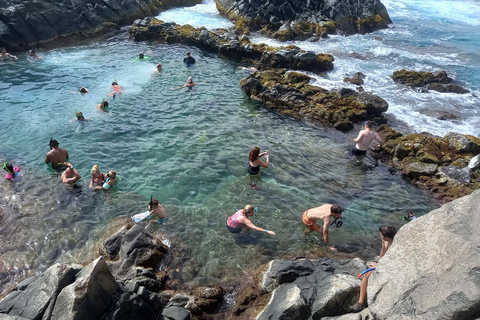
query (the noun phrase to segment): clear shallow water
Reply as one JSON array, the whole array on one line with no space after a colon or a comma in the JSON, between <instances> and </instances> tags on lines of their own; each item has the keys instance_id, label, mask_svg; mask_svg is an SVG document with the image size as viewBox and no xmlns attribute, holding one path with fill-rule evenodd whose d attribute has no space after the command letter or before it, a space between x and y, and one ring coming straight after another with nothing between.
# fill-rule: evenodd
<instances>
[{"instance_id":1,"label":"clear shallow water","mask_svg":"<svg viewBox=\"0 0 480 320\"><path fill-rule=\"evenodd\" d=\"M23 177L16 185L0 178L0 280L2 284L25 273L40 272L55 262L84 262L96 254L95 244L118 217L127 217L144 211L151 194L159 199L168 212L169 220L164 229L190 246L197 270L188 280L207 282L234 275L241 269L263 263L271 259L318 247L319 234L302 235L301 212L324 203L338 203L346 208L344 228L331 230L330 241L344 251L366 254L378 254L378 226L384 222L401 226L401 216L410 209L421 215L440 205L422 190L407 183L370 159L360 162L345 155L356 133L345 134L269 112L246 98L238 84L246 74L237 69L238 65L190 47L134 43L122 35L108 40L83 46L58 49L42 53L44 60L32 62L23 57L17 62L0 65L0 136L0 157L21 166ZM103 172L114 168L122 179L117 189L105 194L82 188L73 191L62 186L57 176L48 173L43 163L50 137L54 137L69 151L71 160L87 182L92 164L99 164ZM257 241L238 241L225 228L225 219L246 204L252 204L260 208L255 224L276 231L278 236L272 237L257 233ZM256 145L272 151L272 167L262 171L261 181L254 181L258 188L252 190L245 169L250 148ZM124 87L124 94L111 104L110 113L99 112L94 106L107 96L114 78ZM190 75L198 82L207 82L194 90L170 89L183 84ZM186 69L181 62L185 51L191 51L198 63L194 69ZM73 120L76 109L92 120L82 124ZM132 60L138 52L145 52L152 60L139 62ZM85 97L73 92L86 85L91 93ZM164 67L161 76L152 72L159 61Z\"/></svg>"}]
</instances>

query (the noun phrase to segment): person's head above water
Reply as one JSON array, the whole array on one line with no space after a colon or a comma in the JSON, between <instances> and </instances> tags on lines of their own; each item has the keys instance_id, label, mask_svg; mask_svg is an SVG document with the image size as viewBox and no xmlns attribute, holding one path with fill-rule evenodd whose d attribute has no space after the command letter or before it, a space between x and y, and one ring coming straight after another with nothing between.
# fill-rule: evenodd
<instances>
[{"instance_id":1,"label":"person's head above water","mask_svg":"<svg viewBox=\"0 0 480 320\"><path fill-rule=\"evenodd\" d=\"M14 168L12 164L5 162L4 163L4 167L3 165L4 170L13 175L14 173Z\"/></svg>"},{"instance_id":2,"label":"person's head above water","mask_svg":"<svg viewBox=\"0 0 480 320\"><path fill-rule=\"evenodd\" d=\"M190 76L189 78L188 76L187 83L193 83L193 77Z\"/></svg>"},{"instance_id":3,"label":"person's head above water","mask_svg":"<svg viewBox=\"0 0 480 320\"><path fill-rule=\"evenodd\" d=\"M144 53L139 53L138 56L139 59L144 59Z\"/></svg>"},{"instance_id":4,"label":"person's head above water","mask_svg":"<svg viewBox=\"0 0 480 320\"><path fill-rule=\"evenodd\" d=\"M29 50L28 54L30 55L28 56L35 56L36 55L35 50Z\"/></svg>"},{"instance_id":5,"label":"person's head above water","mask_svg":"<svg viewBox=\"0 0 480 320\"><path fill-rule=\"evenodd\" d=\"M55 148L57 148L59 146L59 142L56 140L52 138L51 137L49 144L50 149Z\"/></svg>"},{"instance_id":6,"label":"person's head above water","mask_svg":"<svg viewBox=\"0 0 480 320\"><path fill-rule=\"evenodd\" d=\"M80 112L76 112L76 119L79 120L85 120L85 119L82 112L78 111Z\"/></svg>"},{"instance_id":7,"label":"person's head above water","mask_svg":"<svg viewBox=\"0 0 480 320\"><path fill-rule=\"evenodd\" d=\"M117 86L118 84L115 80L113 83L112 81L112 86Z\"/></svg>"},{"instance_id":8,"label":"person's head above water","mask_svg":"<svg viewBox=\"0 0 480 320\"><path fill-rule=\"evenodd\" d=\"M186 56L189 57L191 56L191 53L190 52L186 52Z\"/></svg>"},{"instance_id":9,"label":"person's head above water","mask_svg":"<svg viewBox=\"0 0 480 320\"><path fill-rule=\"evenodd\" d=\"M246 216L252 215L254 214L254 210L255 210L253 206L251 205L246 205L243 210L243 214Z\"/></svg>"},{"instance_id":10,"label":"person's head above water","mask_svg":"<svg viewBox=\"0 0 480 320\"><path fill-rule=\"evenodd\" d=\"M253 147L250 152L249 155L249 161L253 161L252 162L258 159L259 157L260 152L260 148L258 147Z\"/></svg>"},{"instance_id":11,"label":"person's head above water","mask_svg":"<svg viewBox=\"0 0 480 320\"><path fill-rule=\"evenodd\" d=\"M103 108L107 108L109 105L108 101L107 100L103 100L101 103L101 107Z\"/></svg>"},{"instance_id":12,"label":"person's head above water","mask_svg":"<svg viewBox=\"0 0 480 320\"><path fill-rule=\"evenodd\" d=\"M6 53L6 49L4 47L0 47L0 53L3 53L1 54Z\"/></svg>"},{"instance_id":13,"label":"person's head above water","mask_svg":"<svg viewBox=\"0 0 480 320\"><path fill-rule=\"evenodd\" d=\"M340 205L336 204L333 204L330 210L332 215L336 218L341 218L342 214L342 213L344 210Z\"/></svg>"},{"instance_id":14,"label":"person's head above water","mask_svg":"<svg viewBox=\"0 0 480 320\"><path fill-rule=\"evenodd\" d=\"M107 177L108 177L112 179L116 178L116 171L112 170L110 170L107 175Z\"/></svg>"},{"instance_id":15,"label":"person's head above water","mask_svg":"<svg viewBox=\"0 0 480 320\"><path fill-rule=\"evenodd\" d=\"M162 68L162 66L159 62L156 67L159 72Z\"/></svg>"},{"instance_id":16,"label":"person's head above water","mask_svg":"<svg viewBox=\"0 0 480 320\"><path fill-rule=\"evenodd\" d=\"M92 166L91 172L92 174L95 173L99 173L100 171L99 166L95 164L95 165Z\"/></svg>"},{"instance_id":17,"label":"person's head above water","mask_svg":"<svg viewBox=\"0 0 480 320\"><path fill-rule=\"evenodd\" d=\"M79 91L81 93L88 93L89 92L87 88L85 87L81 87Z\"/></svg>"}]
</instances>

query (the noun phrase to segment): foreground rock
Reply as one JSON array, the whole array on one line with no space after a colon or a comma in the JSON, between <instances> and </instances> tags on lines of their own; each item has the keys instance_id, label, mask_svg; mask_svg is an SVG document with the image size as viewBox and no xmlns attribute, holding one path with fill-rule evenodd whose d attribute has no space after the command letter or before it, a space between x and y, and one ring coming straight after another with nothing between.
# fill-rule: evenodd
<instances>
[{"instance_id":1,"label":"foreground rock","mask_svg":"<svg viewBox=\"0 0 480 320\"><path fill-rule=\"evenodd\" d=\"M385 162L400 170L402 174L413 182L429 190L442 204L469 194L480 187L480 171L476 163L480 152L480 139L474 136L451 133L442 138L424 134L413 134L404 136L387 125L383 125L376 129L386 141L383 150L378 156Z\"/></svg>"},{"instance_id":2,"label":"foreground rock","mask_svg":"<svg viewBox=\"0 0 480 320\"><path fill-rule=\"evenodd\" d=\"M479 223L480 191L476 191L469 196L454 201L406 225L399 230L391 247L379 263L376 272L369 278L368 301L371 312L378 320L415 319L478 319L480 315L480 239Z\"/></svg>"},{"instance_id":3,"label":"foreground rock","mask_svg":"<svg viewBox=\"0 0 480 320\"><path fill-rule=\"evenodd\" d=\"M167 43L182 43L199 47L208 51L218 53L236 61L240 61L256 65L258 69L279 68L286 68L291 69L306 70L317 73L333 70L333 56L326 54L317 54L313 52L306 52L295 46L291 46L279 48L270 47L264 44L257 44L251 43L247 37L239 37L232 33L222 29L218 29L213 32L203 28L195 28L189 25L179 25L175 23L166 23L155 18L148 18L141 20L137 20L129 31L132 38L138 41L152 40Z\"/></svg>"},{"instance_id":4,"label":"foreground rock","mask_svg":"<svg viewBox=\"0 0 480 320\"><path fill-rule=\"evenodd\" d=\"M425 90L432 90L440 92L448 92L462 94L471 92L457 84L452 83L453 79L447 76L446 71L440 71L435 73L427 72L411 71L403 69L402 70L393 72L392 79L396 82L407 85L413 88L422 88Z\"/></svg>"},{"instance_id":5,"label":"foreground rock","mask_svg":"<svg viewBox=\"0 0 480 320\"><path fill-rule=\"evenodd\" d=\"M350 0L328 1L312 0L308 1L296 0L267 1L223 0L216 0L217 7L220 12L235 23L236 29L241 32L260 31L268 36L283 40L305 40L312 37L316 39L336 32L344 34L365 33L385 28L391 21L385 7L379 0L355 1Z\"/></svg>"},{"instance_id":6,"label":"foreground rock","mask_svg":"<svg viewBox=\"0 0 480 320\"><path fill-rule=\"evenodd\" d=\"M189 6L199 4L202 0L148 0L142 1L138 0L87 1L37 0L33 1L11 0L1 0L0 5L0 47L6 47L14 50L18 50L45 44L49 42L65 42L67 38L82 39L117 29L121 26L128 24L135 19L151 15L156 15L161 11L172 7Z\"/></svg>"},{"instance_id":7,"label":"foreground rock","mask_svg":"<svg viewBox=\"0 0 480 320\"><path fill-rule=\"evenodd\" d=\"M367 120L373 120L380 123L387 122L382 114L388 110L388 103L381 98L369 93L359 93L351 89L334 90L330 91L310 84L311 78L304 74L296 72L287 72L283 70L269 70L258 72L241 81L241 87L250 98L266 104L270 108L285 114L299 118L309 118L332 126L341 131L353 130L354 124Z\"/></svg>"},{"instance_id":8,"label":"foreground rock","mask_svg":"<svg viewBox=\"0 0 480 320\"><path fill-rule=\"evenodd\" d=\"M336 316L348 313L349 306L353 305L358 298L360 282L355 275L364 270L365 264L361 259L345 260L337 260L325 258L316 260L305 259L296 261L273 260L254 278L253 283L245 283L245 288L237 299L234 307L227 319L256 319L260 320L289 319L320 319L324 317Z\"/></svg>"},{"instance_id":9,"label":"foreground rock","mask_svg":"<svg viewBox=\"0 0 480 320\"><path fill-rule=\"evenodd\" d=\"M165 241L144 231L142 227L137 225L129 229L125 227L105 241L101 250L107 259L112 260L108 262L104 257L100 257L85 267L77 265L68 266L57 264L51 267L41 274L18 284L16 288L0 302L0 319L39 319L62 320L74 319L83 320L163 319L208 319L208 314L216 310L223 298L223 289L218 286L193 288L188 290L173 290L169 281L168 266L174 265L175 258L167 257L174 249L171 241L168 247ZM162 270L158 270L162 264Z\"/></svg>"}]
</instances>

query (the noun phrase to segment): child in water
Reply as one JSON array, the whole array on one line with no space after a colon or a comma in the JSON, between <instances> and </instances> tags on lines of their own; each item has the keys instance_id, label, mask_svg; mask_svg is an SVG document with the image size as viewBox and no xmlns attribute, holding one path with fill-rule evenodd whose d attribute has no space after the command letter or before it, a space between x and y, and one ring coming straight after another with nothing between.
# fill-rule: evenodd
<instances>
[{"instance_id":1,"label":"child in water","mask_svg":"<svg viewBox=\"0 0 480 320\"><path fill-rule=\"evenodd\" d=\"M108 101L104 100L99 104L98 103L97 108L103 111L107 111L107 110L109 106L109 105Z\"/></svg>"},{"instance_id":2,"label":"child in water","mask_svg":"<svg viewBox=\"0 0 480 320\"><path fill-rule=\"evenodd\" d=\"M91 119L89 119L84 117L83 113L81 111L77 111L75 115L76 115L76 120L81 121L87 121Z\"/></svg>"},{"instance_id":3,"label":"child in water","mask_svg":"<svg viewBox=\"0 0 480 320\"><path fill-rule=\"evenodd\" d=\"M12 164L5 162L3 167L5 171L7 171L5 178L6 179L10 181L14 178L19 175L20 169L18 166L14 167L13 166Z\"/></svg>"},{"instance_id":4,"label":"child in water","mask_svg":"<svg viewBox=\"0 0 480 320\"><path fill-rule=\"evenodd\" d=\"M415 220L416 220L416 217L413 212L409 212L408 214L401 218L404 220L408 222Z\"/></svg>"},{"instance_id":5,"label":"child in water","mask_svg":"<svg viewBox=\"0 0 480 320\"><path fill-rule=\"evenodd\" d=\"M152 223L157 222L160 224L164 224L166 222L167 214L165 209L160 205L158 200L154 198L152 198L149 205L150 216L148 225L144 228L147 229Z\"/></svg>"}]
</instances>

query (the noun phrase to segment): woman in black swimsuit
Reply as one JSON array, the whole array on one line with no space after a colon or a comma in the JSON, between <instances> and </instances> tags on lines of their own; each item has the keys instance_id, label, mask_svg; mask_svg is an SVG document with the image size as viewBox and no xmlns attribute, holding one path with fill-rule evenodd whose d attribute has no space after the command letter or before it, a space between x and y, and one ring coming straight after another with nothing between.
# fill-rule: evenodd
<instances>
[{"instance_id":1,"label":"woman in black swimsuit","mask_svg":"<svg viewBox=\"0 0 480 320\"><path fill-rule=\"evenodd\" d=\"M255 147L253 148L252 148L249 154L249 164L247 168L247 172L248 171L250 175L256 175L260 173L260 167L268 168L269 164L269 152L268 150L262 153L260 153L260 149L259 147ZM264 156L266 156L266 162L262 161L260 158Z\"/></svg>"}]
</instances>

